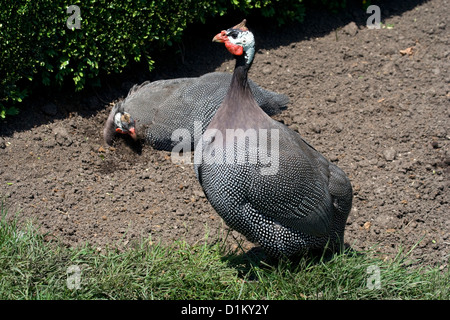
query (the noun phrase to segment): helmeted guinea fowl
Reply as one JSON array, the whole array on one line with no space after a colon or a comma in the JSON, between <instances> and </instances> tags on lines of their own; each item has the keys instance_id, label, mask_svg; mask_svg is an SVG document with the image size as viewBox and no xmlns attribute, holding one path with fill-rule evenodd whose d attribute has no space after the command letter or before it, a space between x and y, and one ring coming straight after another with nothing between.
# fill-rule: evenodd
<instances>
[{"instance_id":1,"label":"helmeted guinea fowl","mask_svg":"<svg viewBox=\"0 0 450 320\"><path fill-rule=\"evenodd\" d=\"M116 132L130 135L134 140L141 139L145 140L148 144L157 149L170 151L176 145L186 142L189 144L179 147L185 150L194 148L194 122L197 121L201 127L200 135L208 125L227 93L231 80L232 75L228 73L214 72L198 77L182 78L149 82L134 86L129 92L127 97L113 107L105 124L103 133L106 144L111 145ZM249 80L249 84L257 102L267 114L272 115L280 113L286 106L289 100L287 96L263 89ZM176 136L172 139L172 134L178 129L186 129L190 136L183 140Z\"/></svg>"},{"instance_id":2,"label":"helmeted guinea fowl","mask_svg":"<svg viewBox=\"0 0 450 320\"><path fill-rule=\"evenodd\" d=\"M202 137L195 151L194 166L197 177L209 201L228 226L240 232L253 242L259 243L269 256L277 257L290 256L312 249L321 249L325 247L342 248L345 224L351 208L353 195L350 181L342 170L327 160L298 134L265 114L254 100L247 78L247 74L254 58L254 35L246 28L244 20L241 24L215 35L213 41L224 43L226 47L236 58L236 64L228 93Z\"/></svg>"}]
</instances>

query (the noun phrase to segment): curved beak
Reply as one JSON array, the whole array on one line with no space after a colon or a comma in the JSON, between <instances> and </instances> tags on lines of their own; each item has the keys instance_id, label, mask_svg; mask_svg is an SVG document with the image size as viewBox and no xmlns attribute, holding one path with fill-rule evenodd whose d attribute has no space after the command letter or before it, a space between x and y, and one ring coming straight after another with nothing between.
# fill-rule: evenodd
<instances>
[{"instance_id":1,"label":"curved beak","mask_svg":"<svg viewBox=\"0 0 450 320\"><path fill-rule=\"evenodd\" d=\"M118 133L125 134L127 134L132 137L132 138L135 142L137 139L137 135L135 131L135 127L131 128L127 131L123 131L122 129L118 128L117 127L115 131Z\"/></svg>"},{"instance_id":2,"label":"curved beak","mask_svg":"<svg viewBox=\"0 0 450 320\"><path fill-rule=\"evenodd\" d=\"M135 131L135 128L131 128L128 133L132 138L135 142L137 139L137 135Z\"/></svg>"},{"instance_id":3,"label":"curved beak","mask_svg":"<svg viewBox=\"0 0 450 320\"><path fill-rule=\"evenodd\" d=\"M212 40L214 42L224 43L227 40L226 31L224 30L222 31L215 36L214 37Z\"/></svg>"}]
</instances>

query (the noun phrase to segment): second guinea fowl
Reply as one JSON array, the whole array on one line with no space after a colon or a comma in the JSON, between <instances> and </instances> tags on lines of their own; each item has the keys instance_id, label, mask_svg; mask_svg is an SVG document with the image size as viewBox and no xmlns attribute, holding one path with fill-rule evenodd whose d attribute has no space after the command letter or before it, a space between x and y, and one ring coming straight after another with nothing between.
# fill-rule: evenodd
<instances>
[{"instance_id":1,"label":"second guinea fowl","mask_svg":"<svg viewBox=\"0 0 450 320\"><path fill-rule=\"evenodd\" d=\"M351 208L353 195L350 181L342 170L326 159L297 133L271 118L259 107L252 94L252 90L247 78L248 71L253 61L255 49L254 35L246 28L244 20L241 24L223 31L215 36L213 41L224 43L229 52L233 54L236 60L236 65L227 95L207 128L195 150L194 163L196 174L208 200L227 225L245 235L249 241L258 243L270 256L276 257L291 256L312 249L321 249L328 246L341 249L343 245L345 224Z\"/></svg>"},{"instance_id":2,"label":"second guinea fowl","mask_svg":"<svg viewBox=\"0 0 450 320\"><path fill-rule=\"evenodd\" d=\"M232 78L231 74L219 72L212 72L199 77L182 78L149 82L134 86L124 100L118 103L113 107L105 124L103 133L105 142L111 146L117 133L129 134L134 140L143 140L156 149L170 151L178 144L183 143L178 136L171 137L177 129L183 129L190 134L186 139L187 144L180 146L183 150L195 148L194 123L198 122L202 134L222 102L228 90ZM289 101L287 96L263 89L250 80L248 81L257 102L268 115L274 115L279 113L285 108Z\"/></svg>"}]
</instances>

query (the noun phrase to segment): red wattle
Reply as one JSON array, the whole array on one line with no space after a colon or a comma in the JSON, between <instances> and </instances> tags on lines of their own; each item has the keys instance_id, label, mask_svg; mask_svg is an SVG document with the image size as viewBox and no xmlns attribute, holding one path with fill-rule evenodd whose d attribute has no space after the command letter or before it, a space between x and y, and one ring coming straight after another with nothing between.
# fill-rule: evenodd
<instances>
[{"instance_id":1,"label":"red wattle","mask_svg":"<svg viewBox=\"0 0 450 320\"><path fill-rule=\"evenodd\" d=\"M226 47L230 53L234 55L239 56L243 54L243 47L238 45L236 45L228 41L226 41L225 44Z\"/></svg>"}]
</instances>

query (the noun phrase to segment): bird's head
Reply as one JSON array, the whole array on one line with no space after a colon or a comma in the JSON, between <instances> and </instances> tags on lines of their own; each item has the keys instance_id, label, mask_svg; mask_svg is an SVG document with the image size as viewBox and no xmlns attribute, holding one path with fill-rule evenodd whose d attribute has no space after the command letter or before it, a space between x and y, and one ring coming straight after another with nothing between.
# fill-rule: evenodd
<instances>
[{"instance_id":1,"label":"bird's head","mask_svg":"<svg viewBox=\"0 0 450 320\"><path fill-rule=\"evenodd\" d=\"M130 135L133 139L133 140L137 140L137 137L135 129L135 120L131 117L129 113L125 112L117 112L114 117L115 128L116 127L115 131L122 134L126 134Z\"/></svg>"},{"instance_id":2,"label":"bird's head","mask_svg":"<svg viewBox=\"0 0 450 320\"><path fill-rule=\"evenodd\" d=\"M236 56L242 56L244 53L244 57L247 64L251 64L253 60L254 55L255 51L255 40L253 35L246 26L246 21L245 18L242 22L235 26L226 30L223 30L219 33L213 38L213 42L217 42L224 43L226 47L230 53Z\"/></svg>"}]
</instances>

